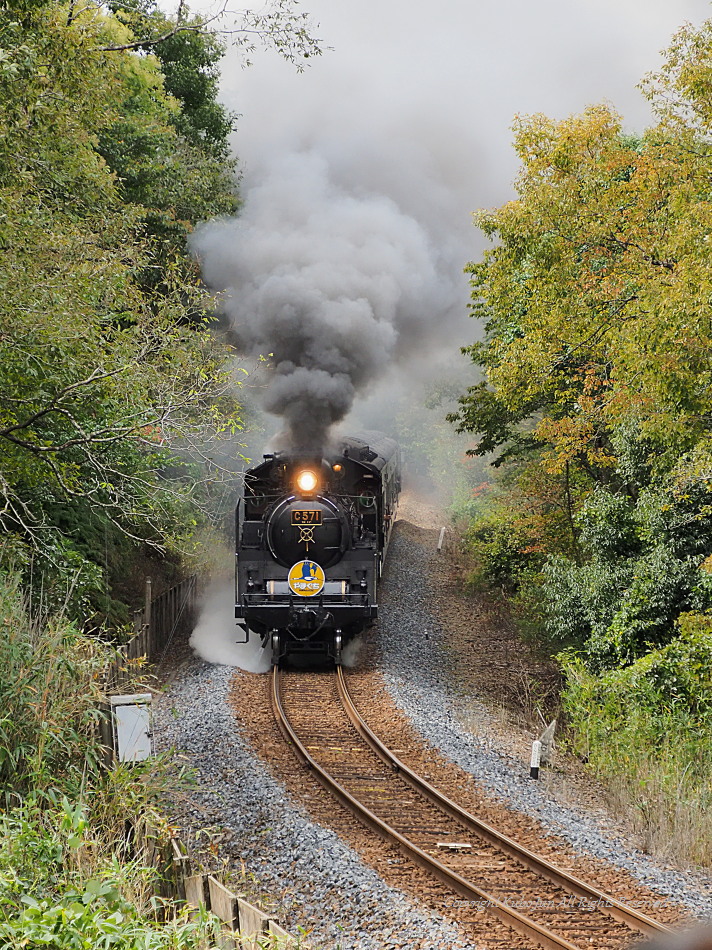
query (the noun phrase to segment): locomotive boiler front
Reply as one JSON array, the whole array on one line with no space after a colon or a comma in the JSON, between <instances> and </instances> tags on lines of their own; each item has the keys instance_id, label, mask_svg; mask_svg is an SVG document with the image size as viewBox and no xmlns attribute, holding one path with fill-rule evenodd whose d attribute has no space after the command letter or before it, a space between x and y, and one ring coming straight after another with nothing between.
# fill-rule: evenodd
<instances>
[{"instance_id":1,"label":"locomotive boiler front","mask_svg":"<svg viewBox=\"0 0 712 950\"><path fill-rule=\"evenodd\" d=\"M277 503L267 518L266 539L269 552L280 565L289 568L296 562L306 558L315 561L324 569L329 568L341 558L350 545L350 526L343 510L334 502L323 496L307 497L289 496Z\"/></svg>"}]
</instances>

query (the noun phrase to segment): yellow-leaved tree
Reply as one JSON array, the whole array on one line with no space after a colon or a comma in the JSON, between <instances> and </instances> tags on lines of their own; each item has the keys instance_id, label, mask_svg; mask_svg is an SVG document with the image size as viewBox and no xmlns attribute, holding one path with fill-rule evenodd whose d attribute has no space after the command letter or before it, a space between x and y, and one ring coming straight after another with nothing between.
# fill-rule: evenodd
<instances>
[{"instance_id":1,"label":"yellow-leaved tree","mask_svg":"<svg viewBox=\"0 0 712 950\"><path fill-rule=\"evenodd\" d=\"M611 106L598 105L558 123L540 114L516 120L514 145L522 163L514 199L499 209L477 213L476 222L494 242L481 261L471 264L474 315L483 322L484 338L468 349L483 378L463 396L453 420L461 429L478 433L480 454L493 453L507 475L485 517L469 530L474 552L492 579L506 583L526 611L540 618L539 634L559 656L569 683L566 700L579 747L615 776L621 760L630 761L632 798L650 783L660 785L659 835L684 833L674 814L682 775L690 803L702 813L712 769L712 700L707 672L712 651L712 121L712 20L697 28L686 26L675 36L662 69L642 84L655 112L656 123L639 136L628 135ZM697 840L679 852L707 862L712 854Z\"/></svg>"}]
</instances>

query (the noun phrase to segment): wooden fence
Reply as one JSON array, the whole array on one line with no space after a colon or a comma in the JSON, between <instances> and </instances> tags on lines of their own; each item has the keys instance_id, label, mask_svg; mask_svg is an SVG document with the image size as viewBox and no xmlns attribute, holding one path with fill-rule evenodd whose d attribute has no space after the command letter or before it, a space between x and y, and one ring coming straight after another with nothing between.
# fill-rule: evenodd
<instances>
[{"instance_id":1,"label":"wooden fence","mask_svg":"<svg viewBox=\"0 0 712 950\"><path fill-rule=\"evenodd\" d=\"M135 683L137 664L144 658L147 663L159 664L193 627L196 616L199 588L197 575L194 575L153 598L151 578L146 578L144 607L134 612L133 624L134 632L130 640L118 649L116 658L106 669L104 681L104 691L106 695L121 693ZM108 768L113 764L115 741L110 705L108 701L100 705L101 714L98 725L101 742L106 750L105 763Z\"/></svg>"},{"instance_id":2,"label":"wooden fence","mask_svg":"<svg viewBox=\"0 0 712 950\"><path fill-rule=\"evenodd\" d=\"M287 948L308 950L303 941L290 935L275 920L242 897L234 893L214 876L205 874L187 876L184 881L185 900L189 906L206 908L221 920L223 933L219 943L221 950L259 950L263 948Z\"/></svg>"},{"instance_id":3,"label":"wooden fence","mask_svg":"<svg viewBox=\"0 0 712 950\"><path fill-rule=\"evenodd\" d=\"M131 639L119 649L119 655L106 671L105 692L118 692L135 676L128 661L137 661L144 657L149 663L160 663L168 654L172 646L178 643L181 637L191 630L195 620L198 592L198 577L194 575L177 585L154 597L152 593L152 583L150 579L146 579L145 603L143 608L134 612L133 624L134 633Z\"/></svg>"},{"instance_id":4,"label":"wooden fence","mask_svg":"<svg viewBox=\"0 0 712 950\"><path fill-rule=\"evenodd\" d=\"M234 893L214 875L196 872L184 845L179 839L147 826L134 833L134 850L144 864L155 867L159 873L158 894L167 901L185 903L190 907L207 909L220 919L222 932L218 945L222 950L261 950L265 948L283 948L309 950L304 943L288 934L276 921L242 896Z\"/></svg>"}]
</instances>

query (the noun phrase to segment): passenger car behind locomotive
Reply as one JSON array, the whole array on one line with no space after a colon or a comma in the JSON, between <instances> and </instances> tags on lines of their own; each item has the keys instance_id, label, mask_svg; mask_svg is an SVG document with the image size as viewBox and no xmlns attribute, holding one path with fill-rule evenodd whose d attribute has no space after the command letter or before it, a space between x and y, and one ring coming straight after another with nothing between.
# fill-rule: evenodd
<instances>
[{"instance_id":1,"label":"passenger car behind locomotive","mask_svg":"<svg viewBox=\"0 0 712 950\"><path fill-rule=\"evenodd\" d=\"M279 453L264 456L263 462L246 472L244 497L238 502L236 513L236 619L243 628L260 636L264 646L271 644L273 664L293 651L326 653L341 663L341 650L348 640L371 625L378 613L378 584L395 516L401 484L399 447L395 441L375 432L342 439L324 459Z\"/></svg>"}]
</instances>

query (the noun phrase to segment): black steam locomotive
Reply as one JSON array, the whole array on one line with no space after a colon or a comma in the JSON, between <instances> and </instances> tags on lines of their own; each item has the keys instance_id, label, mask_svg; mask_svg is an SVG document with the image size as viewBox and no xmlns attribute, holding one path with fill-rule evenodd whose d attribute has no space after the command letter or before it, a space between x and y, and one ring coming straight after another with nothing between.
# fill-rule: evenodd
<instances>
[{"instance_id":1,"label":"black steam locomotive","mask_svg":"<svg viewBox=\"0 0 712 950\"><path fill-rule=\"evenodd\" d=\"M236 619L246 632L259 634L264 646L271 645L273 665L289 653L303 652L324 653L340 664L343 646L354 636L368 627L377 616L377 588L396 511L401 484L399 449L396 442L380 434L366 432L360 437L345 437L327 458L305 457L278 453L264 456L264 461L246 473L244 495L236 509Z\"/></svg>"}]
</instances>

